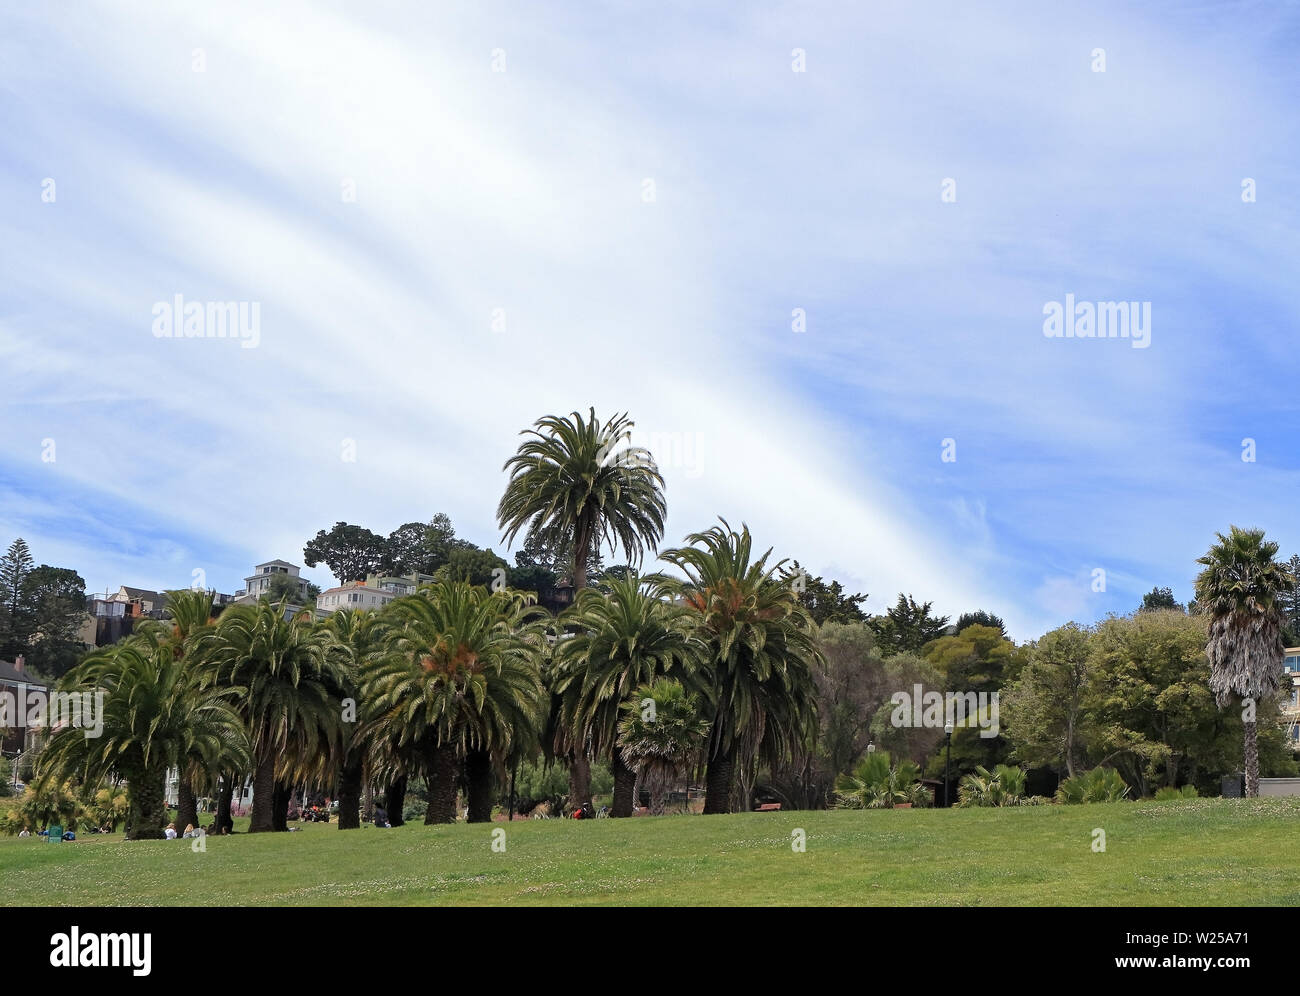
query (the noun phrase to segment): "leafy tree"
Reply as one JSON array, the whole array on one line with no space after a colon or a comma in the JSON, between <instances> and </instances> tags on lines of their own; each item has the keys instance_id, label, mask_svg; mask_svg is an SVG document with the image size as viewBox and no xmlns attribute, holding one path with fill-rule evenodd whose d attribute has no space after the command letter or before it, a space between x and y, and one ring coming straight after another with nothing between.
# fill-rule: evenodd
<instances>
[{"instance_id":1,"label":"leafy tree","mask_svg":"<svg viewBox=\"0 0 1300 996\"><path fill-rule=\"evenodd\" d=\"M1170 587L1154 587L1151 591L1144 595L1139 611L1155 611L1165 609L1172 609L1184 612L1184 606L1176 601Z\"/></svg>"},{"instance_id":2,"label":"leafy tree","mask_svg":"<svg viewBox=\"0 0 1300 996\"><path fill-rule=\"evenodd\" d=\"M825 622L819 629L817 640L826 666L815 671L820 729L818 740L831 780L838 774L849 771L864 753L871 739L871 724L877 712L886 701L887 675L872 630L863 622L843 623Z\"/></svg>"},{"instance_id":3,"label":"leafy tree","mask_svg":"<svg viewBox=\"0 0 1300 996\"><path fill-rule=\"evenodd\" d=\"M435 572L435 577L468 582L473 585L490 586L499 576L504 584L508 582L508 564L492 551L467 545L452 550L446 563Z\"/></svg>"},{"instance_id":4,"label":"leafy tree","mask_svg":"<svg viewBox=\"0 0 1300 996\"><path fill-rule=\"evenodd\" d=\"M31 620L32 632L28 646L25 651L27 663L40 673L57 681L77 662L87 649L80 636L80 630L86 615L85 582L74 570L43 565L28 572L22 586L22 601Z\"/></svg>"},{"instance_id":5,"label":"leafy tree","mask_svg":"<svg viewBox=\"0 0 1300 996\"><path fill-rule=\"evenodd\" d=\"M1074 622L1045 634L1030 648L1028 662L1001 700L1002 719L1017 757L1032 765L1064 766L1069 776L1076 774L1084 747L1090 740L1088 702L1093 689L1094 672L1089 632Z\"/></svg>"},{"instance_id":6,"label":"leafy tree","mask_svg":"<svg viewBox=\"0 0 1300 996\"><path fill-rule=\"evenodd\" d=\"M1000 690L1008 680L1013 680L1022 665L1023 656L998 628L974 624L951 636L942 636L930 643L925 655L944 675L946 690L957 692L990 692Z\"/></svg>"},{"instance_id":7,"label":"leafy tree","mask_svg":"<svg viewBox=\"0 0 1300 996\"><path fill-rule=\"evenodd\" d=\"M382 569L389 554L388 544L385 538L361 526L338 522L328 533L322 529L303 549L306 566L314 567L323 561L334 577L342 583L361 580Z\"/></svg>"},{"instance_id":8,"label":"leafy tree","mask_svg":"<svg viewBox=\"0 0 1300 996\"><path fill-rule=\"evenodd\" d=\"M1220 710L1211 689L1211 668L1206 651L1208 619L1165 610L1109 618L1098 625L1091 640L1095 690L1086 707L1089 720L1089 763L1116 767L1139 796L1149 795L1154 786L1191 782L1216 793L1221 774L1239 767L1244 737L1242 709ZM1257 701L1257 718L1264 727L1256 738L1261 770L1268 774L1292 774L1296 767L1282 751L1282 731L1275 723L1279 707L1275 696Z\"/></svg>"},{"instance_id":9,"label":"leafy tree","mask_svg":"<svg viewBox=\"0 0 1300 996\"><path fill-rule=\"evenodd\" d=\"M955 630L958 635L965 629L973 625L977 625L995 628L1001 632L1005 638L1006 630L1004 621L998 616L982 610L969 613L963 613L958 619Z\"/></svg>"},{"instance_id":10,"label":"leafy tree","mask_svg":"<svg viewBox=\"0 0 1300 996\"><path fill-rule=\"evenodd\" d=\"M944 687L944 676L931 662L912 652L904 652L883 659L884 677L884 699L877 709L871 723L871 737L878 746L897 757L905 757L920 765L932 757L935 749L944 739L943 730L925 726L895 725L894 718L897 707L892 697L901 692L913 697L919 685L922 695L930 691L942 691ZM972 765L982 759L982 755L972 761Z\"/></svg>"},{"instance_id":11,"label":"leafy tree","mask_svg":"<svg viewBox=\"0 0 1300 996\"><path fill-rule=\"evenodd\" d=\"M9 547L4 556L0 558L0 655L11 660L26 650L34 627L33 611L25 596L25 584L34 564L29 548L23 538L17 538Z\"/></svg>"},{"instance_id":12,"label":"leafy tree","mask_svg":"<svg viewBox=\"0 0 1300 996\"><path fill-rule=\"evenodd\" d=\"M1210 686L1221 708L1236 698L1249 701L1248 708L1276 695L1283 672L1282 616L1278 596L1295 587L1295 580L1275 558L1279 544L1265 540L1263 530L1231 527L1229 535L1217 534L1217 542L1197 562L1204 568L1196 579L1195 596L1210 621L1208 651L1211 668ZM1244 720L1244 760L1247 797L1258 796L1259 763L1255 715L1251 711Z\"/></svg>"},{"instance_id":13,"label":"leafy tree","mask_svg":"<svg viewBox=\"0 0 1300 996\"><path fill-rule=\"evenodd\" d=\"M304 586L299 584L300 579L287 574L271 574L267 590L261 597L260 601L276 604L285 603L289 605L303 607L314 607L316 598L320 593L319 587L309 582Z\"/></svg>"},{"instance_id":14,"label":"leafy tree","mask_svg":"<svg viewBox=\"0 0 1300 996\"><path fill-rule=\"evenodd\" d=\"M918 653L929 643L941 635L948 624L948 616L932 616L932 602L918 604L911 595L900 594L895 605L887 610L885 615L872 617L871 624L879 639L882 655L886 657L908 651Z\"/></svg>"},{"instance_id":15,"label":"leafy tree","mask_svg":"<svg viewBox=\"0 0 1300 996\"><path fill-rule=\"evenodd\" d=\"M708 749L706 814L730 812L731 789L739 762L742 799L745 808L758 761L778 764L815 733L816 713L814 670L823 666L811 618L780 576L784 561L768 566L771 549L754 559L748 526L737 532L724 519L721 526L687 536L688 546L663 552L662 559L685 573L686 580L669 584L698 615L698 626L707 645L706 670L714 716Z\"/></svg>"},{"instance_id":16,"label":"leafy tree","mask_svg":"<svg viewBox=\"0 0 1300 996\"><path fill-rule=\"evenodd\" d=\"M623 714L618 724L618 746L614 749L620 760L620 766L634 771L650 795L650 815L664 815L666 794L681 774L699 754L710 727L709 719L701 713L697 697L688 693L678 681L661 678L651 684L642 684L619 706ZM654 703L653 713L641 705L647 700Z\"/></svg>"},{"instance_id":17,"label":"leafy tree","mask_svg":"<svg viewBox=\"0 0 1300 996\"><path fill-rule=\"evenodd\" d=\"M663 675L692 680L706 648L694 633L694 613L664 601L662 582L644 583L637 574L608 580L608 594L594 588L584 589L562 619L576 634L558 644L551 688L561 701L558 750L578 750L593 758L610 757L614 783L612 817L632 816L636 770L625 763L617 744L621 709L628 698Z\"/></svg>"},{"instance_id":18,"label":"leafy tree","mask_svg":"<svg viewBox=\"0 0 1300 996\"><path fill-rule=\"evenodd\" d=\"M1293 647L1300 644L1300 555L1293 555L1286 564L1286 569L1292 580L1292 586L1279 593L1278 600L1283 618L1283 638L1287 647Z\"/></svg>"},{"instance_id":19,"label":"leafy tree","mask_svg":"<svg viewBox=\"0 0 1300 996\"><path fill-rule=\"evenodd\" d=\"M868 595L860 593L848 595L839 581L826 582L822 577L811 577L796 560L783 572L783 576L792 586L800 602L818 625L828 622L844 623L865 622L868 618L860 606L867 600Z\"/></svg>"},{"instance_id":20,"label":"leafy tree","mask_svg":"<svg viewBox=\"0 0 1300 996\"><path fill-rule=\"evenodd\" d=\"M386 540L380 570L388 576L404 576L414 573L432 574L445 560L436 558L429 546L430 525L422 522L410 522L402 525L389 534Z\"/></svg>"}]
</instances>

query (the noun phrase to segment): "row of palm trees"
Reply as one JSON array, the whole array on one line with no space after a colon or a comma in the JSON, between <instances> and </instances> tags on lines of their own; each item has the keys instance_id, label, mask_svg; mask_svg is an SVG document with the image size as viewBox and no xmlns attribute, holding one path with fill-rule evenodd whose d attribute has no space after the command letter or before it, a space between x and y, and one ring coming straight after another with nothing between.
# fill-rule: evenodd
<instances>
[{"instance_id":1,"label":"row of palm trees","mask_svg":"<svg viewBox=\"0 0 1300 996\"><path fill-rule=\"evenodd\" d=\"M93 653L64 679L67 690L105 690L104 736L88 739L75 729L56 732L41 757L41 778L127 781L132 835L159 836L165 820L164 781L169 769L181 772L180 821L192 822L195 796L253 773L252 831L284 829L292 784L334 787L344 829L359 826L362 786L383 786L389 813L400 818L408 779L422 776L428 789L427 823L453 820L458 786L464 784L470 820L490 819L493 775L538 752L569 767L571 805L590 801L590 762L607 761L614 776L613 816L630 815L638 774L658 788L687 761L700 738L707 790L705 813L728 812L736 799L747 800L758 765L777 763L808 745L817 730L813 673L822 663L812 621L770 551L756 555L748 528L734 529L725 521L658 555L675 575L629 573L588 589L588 556L601 544L616 544L635 565L660 546L666 512L663 480L649 452L627 444L632 422L623 414L603 422L591 413L539 419L504 468L510 474L497 517L508 542L523 531L572 556L575 603L557 618L535 606L532 595L444 579L377 612L343 610L320 622L308 613L289 618L281 605L236 606L214 618L210 594L186 590L169 595L169 621L144 626L126 642ZM1209 652L1220 702L1275 693L1281 656L1279 595L1289 581L1262 532L1234 529L1203 558L1196 599L1211 620ZM1245 751L1248 794L1258 791L1253 722L1247 722Z\"/></svg>"},{"instance_id":2,"label":"row of palm trees","mask_svg":"<svg viewBox=\"0 0 1300 996\"><path fill-rule=\"evenodd\" d=\"M813 671L821 662L813 623L770 551L756 556L748 528L733 529L725 520L659 556L677 575L626 573L595 589L587 587L587 556L600 543L615 543L636 564L660 543L666 511L662 479L649 452L626 444L632 424L624 414L602 423L593 412L540 419L505 466L510 478L497 515L508 540L524 530L572 553L575 603L556 618L537 606L531 594L442 579L375 612L344 609L322 621L269 603L231 607L215 619L209 592L170 592L167 622L147 624L125 642L93 653L64 680L68 689L103 689L107 694L105 736L95 740L68 729L55 734L42 756L42 778L126 779L131 802L127 823L133 836L158 836L166 822L162 787L168 770L181 772L181 820L189 821L195 797L253 773L252 832L285 828L291 785L332 787L340 800L340 828L357 827L363 785L385 787L389 813L398 816L410 777L425 779L428 823L452 821L461 784L471 822L491 819L494 775L539 752L570 767L570 805L590 801L590 763L606 761L614 774L613 816L631 815L638 774L660 809L665 785L698 754L706 772L706 813L728 812L737 797L746 799L757 763L781 761L816 735Z\"/></svg>"}]
</instances>

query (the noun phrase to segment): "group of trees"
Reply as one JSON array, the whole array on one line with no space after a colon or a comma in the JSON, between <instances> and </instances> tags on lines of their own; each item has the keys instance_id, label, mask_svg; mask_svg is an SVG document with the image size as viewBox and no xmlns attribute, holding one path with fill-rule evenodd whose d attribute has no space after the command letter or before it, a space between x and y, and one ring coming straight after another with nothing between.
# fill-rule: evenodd
<instances>
[{"instance_id":1,"label":"group of trees","mask_svg":"<svg viewBox=\"0 0 1300 996\"><path fill-rule=\"evenodd\" d=\"M428 824L453 820L462 789L470 821L489 820L506 772L520 765L567 768L570 806L591 801L591 764L605 764L612 775L612 816L630 816L640 783L658 812L676 780L703 773L706 813L731 812L766 794L796 807L821 807L839 797L862 807L932 798L915 780L943 772L942 727L898 723L892 697L898 691L1002 693L1001 715L969 715L952 736L954 775L973 774L972 797L1003 798L1012 767L1057 780L1103 768L1118 771L1135 796L1190 784L1205 789L1242 757L1253 794L1260 770L1291 773L1296 767L1275 724L1285 598L1295 583L1260 532L1234 529L1202 558L1193 616L1155 593L1143 610L1087 627L1068 624L1018 648L990 612L967 612L954 624L908 594L878 617L863 612L865 598L755 549L748 527L720 523L659 551L666 512L663 482L650 453L630 446L610 461L610 446L632 427L625 415L602 422L593 412L538 420L505 466L509 478L496 515L508 543L522 535L531 570L563 570L577 592L572 605L556 616L538 607L535 594L457 567L457 558L486 552L457 541L446 516L401 527L386 539L342 522L307 545L338 577L419 571L436 580L376 612L343 609L323 621L270 602L229 608L217 619L207 592L171 592L165 622L147 621L128 641L94 652L62 681L64 690L106 690L105 736L88 740L75 728L54 733L40 758L38 788L126 781L132 836L161 835L166 771L181 772L180 820L195 823L194 798L216 792L228 812L231 788L251 773L255 787L251 831L285 829L291 786L313 786L337 795L342 829L359 827L362 794L382 790L390 817L400 822L408 784L422 783ZM633 565L599 571L600 547L617 548L634 565L656 551L667 570L645 574Z\"/></svg>"},{"instance_id":2,"label":"group of trees","mask_svg":"<svg viewBox=\"0 0 1300 996\"><path fill-rule=\"evenodd\" d=\"M214 619L209 594L194 591L169 593L169 621L145 623L130 639L91 654L63 683L65 690L108 690L104 737L88 739L72 728L54 733L41 755L38 778L44 784L125 779L130 800L129 826L132 836L158 836L165 821L161 807L165 772L181 771L183 821L196 794L254 776L253 831L283 828L292 784L338 787L344 829L359 825L359 789L368 784L387 792L389 815L400 814L406 780L419 776L427 790L426 823L454 819L457 790L463 786L470 820L490 819L494 781L516 762L541 754L570 768L570 805L590 801L589 765L599 759L614 771L614 816L630 815L637 776L658 801L671 778L696 765L706 772L706 812L725 812L748 800L759 766L785 762L816 737L815 675L823 669L815 624L788 580L785 563L755 550L748 528L722 522L659 554L677 575L610 571L588 588L594 546L614 544L635 563L660 545L666 511L662 479L649 453L631 447L609 462L607 445L632 428L625 415L602 422L593 413L538 420L513 458L497 517L508 540L524 531L545 549L571 551L575 604L556 618L538 608L530 594L436 572L436 582L373 613L343 610L320 622L306 612L290 618L274 603L231 607Z\"/></svg>"},{"instance_id":3,"label":"group of trees","mask_svg":"<svg viewBox=\"0 0 1300 996\"><path fill-rule=\"evenodd\" d=\"M84 653L85 647L78 634L85 615L85 582L75 571L42 564L36 567L27 543L19 537L10 545L0 561L0 659L12 660L21 655L34 670L50 678L60 678Z\"/></svg>"}]
</instances>

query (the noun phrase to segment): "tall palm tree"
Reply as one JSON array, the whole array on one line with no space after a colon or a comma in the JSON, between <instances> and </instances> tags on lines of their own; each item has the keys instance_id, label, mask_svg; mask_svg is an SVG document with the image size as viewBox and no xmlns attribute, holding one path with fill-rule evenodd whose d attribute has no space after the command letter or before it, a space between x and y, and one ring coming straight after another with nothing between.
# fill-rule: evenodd
<instances>
[{"instance_id":1,"label":"tall palm tree","mask_svg":"<svg viewBox=\"0 0 1300 996\"><path fill-rule=\"evenodd\" d=\"M430 796L425 824L453 822L459 760L465 757L471 822L490 820L492 762L505 756L519 740L535 735L543 696L540 666L545 644L537 613L518 592L491 592L467 582L443 580L389 604L385 617L386 653L376 658L364 677L363 689L373 715L366 732L383 751L410 749L422 762Z\"/></svg>"},{"instance_id":2,"label":"tall palm tree","mask_svg":"<svg viewBox=\"0 0 1300 996\"><path fill-rule=\"evenodd\" d=\"M1210 621L1207 651L1211 666L1210 686L1221 708L1236 698L1253 700L1255 705L1276 694L1283 672L1284 648L1281 633L1283 623L1280 597L1295 586L1286 566L1274 560L1280 545L1264 539L1264 530L1231 526L1229 535L1217 534L1217 542L1196 562L1204 567L1195 581L1195 597L1200 610L1208 615ZM1247 797L1258 796L1259 772L1256 723L1253 708L1244 713L1244 760Z\"/></svg>"},{"instance_id":3,"label":"tall palm tree","mask_svg":"<svg viewBox=\"0 0 1300 996\"><path fill-rule=\"evenodd\" d=\"M347 680L335 652L332 633L325 627L316 625L309 611L287 619L284 604L261 603L227 609L204 642L204 654L217 666L222 682L245 689L238 702L249 729L254 764L253 803L249 833L283 829L291 782L296 779L322 775L339 748L343 730L341 695Z\"/></svg>"},{"instance_id":4,"label":"tall palm tree","mask_svg":"<svg viewBox=\"0 0 1300 996\"><path fill-rule=\"evenodd\" d=\"M617 746L621 706L643 686L661 676L692 678L706 647L695 634L693 612L664 600L663 578L643 579L633 573L609 580L607 593L590 588L580 592L574 605L562 616L561 622L577 630L575 635L558 643L552 689L561 699L557 749L580 751L594 758L609 757L614 778L612 817L632 816L636 775Z\"/></svg>"},{"instance_id":5,"label":"tall palm tree","mask_svg":"<svg viewBox=\"0 0 1300 996\"><path fill-rule=\"evenodd\" d=\"M624 766L636 772L650 794L652 815L663 815L665 808L665 797L674 782L698 754L709 732L710 720L700 712L697 697L687 693L679 681L661 678L651 684L642 684L621 707L623 714L618 726L619 743L615 750L622 757ZM648 699L655 704L651 713L641 705Z\"/></svg>"},{"instance_id":6,"label":"tall palm tree","mask_svg":"<svg viewBox=\"0 0 1300 996\"><path fill-rule=\"evenodd\" d=\"M812 734L817 723L812 667L825 665L814 637L815 626L790 585L780 580L784 560L769 566L770 549L757 559L752 558L752 541L747 525L738 533L723 519L721 525L687 537L688 546L663 552L661 558L687 575L673 587L697 614L697 622L708 645L707 661L713 722L707 753L707 797L704 813L727 813L738 758L747 770L761 758L777 763Z\"/></svg>"},{"instance_id":7,"label":"tall palm tree","mask_svg":"<svg viewBox=\"0 0 1300 996\"><path fill-rule=\"evenodd\" d=\"M169 618L161 622L146 621L141 628L153 629L160 638L168 643L176 657L182 660L187 669L203 669L206 665L199 652L203 635L213 624L214 594L210 591L199 589L182 589L165 592L165 610ZM208 789L221 773L204 769L200 756L187 758L178 769L177 823L182 826L198 824L196 785L201 789Z\"/></svg>"},{"instance_id":8,"label":"tall palm tree","mask_svg":"<svg viewBox=\"0 0 1300 996\"><path fill-rule=\"evenodd\" d=\"M373 660L382 652L381 626L375 613L364 610L345 608L332 614L326 623L335 636L334 648L338 655L342 681L343 723L338 775L338 789L339 829L359 829L361 824L361 799L366 756L363 726L366 716L362 691L362 677Z\"/></svg>"},{"instance_id":9,"label":"tall palm tree","mask_svg":"<svg viewBox=\"0 0 1300 996\"><path fill-rule=\"evenodd\" d=\"M625 445L635 424L624 412L601 423L592 407L585 419L577 410L568 417L545 416L520 434L527 437L503 467L511 474L496 514L507 545L524 529L551 547L573 549L573 586L578 592L587 586L587 564L592 550L603 542L620 545L630 563L639 564L646 549L654 551L663 534L666 511L663 479L648 449ZM590 764L585 754L577 750L570 755L570 805L590 802Z\"/></svg>"},{"instance_id":10,"label":"tall palm tree","mask_svg":"<svg viewBox=\"0 0 1300 996\"><path fill-rule=\"evenodd\" d=\"M183 768L192 757L211 770L248 764L248 746L242 722L229 698L243 690L212 686L198 670L188 667L170 644L147 631L93 653L65 677L60 687L67 692L102 692L102 731L99 737L87 737L83 729L68 726L54 733L40 756L40 780L59 782L75 775L91 786L114 774L127 781L129 801L128 839L163 838L167 815L164 780L170 768Z\"/></svg>"}]
</instances>

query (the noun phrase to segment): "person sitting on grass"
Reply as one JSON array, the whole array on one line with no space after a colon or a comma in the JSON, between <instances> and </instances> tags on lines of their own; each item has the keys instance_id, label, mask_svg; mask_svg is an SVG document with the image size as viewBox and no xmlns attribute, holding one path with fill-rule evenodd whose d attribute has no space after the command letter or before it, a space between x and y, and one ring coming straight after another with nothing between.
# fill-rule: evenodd
<instances>
[{"instance_id":1,"label":"person sitting on grass","mask_svg":"<svg viewBox=\"0 0 1300 996\"><path fill-rule=\"evenodd\" d=\"M18 836L21 838L30 838L31 834L28 828L24 827Z\"/></svg>"},{"instance_id":2,"label":"person sitting on grass","mask_svg":"<svg viewBox=\"0 0 1300 996\"><path fill-rule=\"evenodd\" d=\"M177 839L177 831L174 823L169 823L165 830L165 838L168 840L173 840Z\"/></svg>"},{"instance_id":3,"label":"person sitting on grass","mask_svg":"<svg viewBox=\"0 0 1300 996\"><path fill-rule=\"evenodd\" d=\"M196 830L192 824L187 824L187 825L183 834L183 839L191 839L197 836Z\"/></svg>"}]
</instances>

